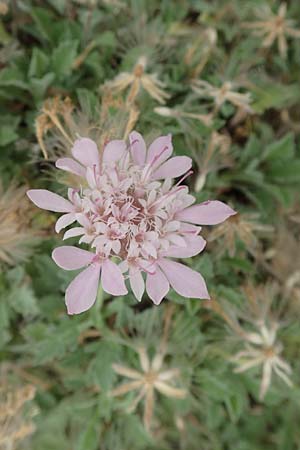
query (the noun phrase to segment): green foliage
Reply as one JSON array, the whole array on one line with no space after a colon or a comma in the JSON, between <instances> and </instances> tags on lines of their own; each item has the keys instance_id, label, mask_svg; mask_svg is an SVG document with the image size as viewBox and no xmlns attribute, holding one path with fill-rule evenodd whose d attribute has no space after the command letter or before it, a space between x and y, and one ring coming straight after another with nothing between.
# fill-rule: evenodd
<instances>
[{"instance_id":1,"label":"green foliage","mask_svg":"<svg viewBox=\"0 0 300 450\"><path fill-rule=\"evenodd\" d=\"M156 110L161 104L142 88L133 104L140 114L134 127L149 139L160 134L172 133L175 154L192 156L194 173L188 182L192 192L202 176L204 182L196 196L197 201L216 198L226 201L239 212L239 235L234 235L235 249L231 254L231 232L221 230L218 239L211 239L211 230L203 226L203 234L208 242L205 253L186 260L186 264L203 275L213 299L211 303L182 298L172 290L158 308L145 296L139 305L130 294L122 298L101 297L90 311L78 316L66 316L63 292L75 274L61 270L51 261L51 251L62 238L54 238L53 223L56 216L36 210L27 226L38 230L36 237L40 241L30 259L15 266L0 262L0 349L1 367L10 367L21 383L33 383L37 391L34 401L39 413L33 419L36 429L30 440L22 442L18 448L34 450L119 450L123 449L144 450L300 450L299 319L299 190L300 186L299 101L300 40L291 35L287 37L287 55L282 57L275 41L270 48L261 46L263 39L244 24L260 21L256 8L269 5L276 14L280 5L275 1L167 0L161 1L17 0L8 3L8 13L0 16L0 177L6 189L13 178L24 185L51 189L59 193L64 190L54 177L52 168L56 155L64 152L64 139L51 131L42 135L50 150L50 161L44 162L37 140L35 120L47 98L68 97L76 107L78 129L72 130L73 136L92 129L104 135L112 129L118 134L121 127L128 91L106 93L103 84L125 72L131 73L140 56L147 56L146 74L156 74L170 98L164 106L171 109L160 115ZM117 374L113 364L141 371L137 347L144 346L151 358L161 350L163 341L167 347L163 367L179 369L179 386L188 393L183 400L155 392L151 434L143 425L144 399L128 413L139 390L114 397L110 394L116 387L132 381ZM243 330L253 334L265 318L276 321L282 357L292 368L290 387L274 372L264 399L259 397L263 366L255 365L241 373L234 372L233 356L245 350ZM191 89L196 77L219 89L226 80L232 82L232 91L251 96L250 109L239 108L228 99L218 108L210 94L201 96ZM266 311L253 319L250 306L254 304L243 288L251 284L260 306L266 306ZM299 31L300 3L288 1L287 14ZM267 306L272 283L277 286L270 312ZM255 212L256 227L241 222ZM108 109L109 120L99 126L98 119ZM171 305L172 311L169 329L166 324ZM0 234L0 260L3 242ZM261 285L267 288L260 297ZM251 231L257 240L251 242Z\"/></svg>"}]
</instances>

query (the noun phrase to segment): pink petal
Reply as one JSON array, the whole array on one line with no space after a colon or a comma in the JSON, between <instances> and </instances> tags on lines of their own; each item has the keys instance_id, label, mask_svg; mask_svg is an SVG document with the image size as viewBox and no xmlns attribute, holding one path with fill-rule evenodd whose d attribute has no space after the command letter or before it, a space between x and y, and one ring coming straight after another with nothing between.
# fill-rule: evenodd
<instances>
[{"instance_id":1,"label":"pink petal","mask_svg":"<svg viewBox=\"0 0 300 450\"><path fill-rule=\"evenodd\" d=\"M224 222L229 216L237 214L234 210L224 203L220 201L206 201L206 202L189 207L181 211L176 214L176 219L185 221L201 225L215 225Z\"/></svg>"},{"instance_id":2,"label":"pink petal","mask_svg":"<svg viewBox=\"0 0 300 450\"><path fill-rule=\"evenodd\" d=\"M122 156L124 153L126 149L126 145L125 141L121 140L112 140L106 144L103 154L103 162L108 163L114 163L118 161Z\"/></svg>"},{"instance_id":3,"label":"pink petal","mask_svg":"<svg viewBox=\"0 0 300 450\"><path fill-rule=\"evenodd\" d=\"M81 236L85 234L85 229L82 227L74 227L67 231L66 231L63 237L63 241L64 240L74 237L79 236Z\"/></svg>"},{"instance_id":4,"label":"pink petal","mask_svg":"<svg viewBox=\"0 0 300 450\"><path fill-rule=\"evenodd\" d=\"M130 278L129 276L130 284L131 288L134 294L138 301L141 301L145 288L145 284L140 270L136 268L135 268L130 271Z\"/></svg>"},{"instance_id":5,"label":"pink petal","mask_svg":"<svg viewBox=\"0 0 300 450\"><path fill-rule=\"evenodd\" d=\"M101 279L103 290L108 293L112 295L124 295L128 293L125 284L123 275L119 267L114 263L107 258L102 264L102 274Z\"/></svg>"},{"instance_id":6,"label":"pink petal","mask_svg":"<svg viewBox=\"0 0 300 450\"><path fill-rule=\"evenodd\" d=\"M147 274L146 285L146 289L148 294L150 298L154 304L159 305L164 297L166 296L170 288L169 283L166 277L160 269L157 266L154 274Z\"/></svg>"},{"instance_id":7,"label":"pink petal","mask_svg":"<svg viewBox=\"0 0 300 450\"><path fill-rule=\"evenodd\" d=\"M141 134L135 131L134 131L129 134L129 136L130 146L132 158L135 164L139 166L143 166L145 164L146 156L146 145L144 140Z\"/></svg>"},{"instance_id":8,"label":"pink petal","mask_svg":"<svg viewBox=\"0 0 300 450\"><path fill-rule=\"evenodd\" d=\"M187 244L186 247L171 247L167 250L163 252L163 255L168 257L183 258L191 257L196 255L203 251L206 245L206 241L200 236L188 236L184 238Z\"/></svg>"},{"instance_id":9,"label":"pink petal","mask_svg":"<svg viewBox=\"0 0 300 450\"><path fill-rule=\"evenodd\" d=\"M56 264L60 267L66 270L76 270L81 268L91 263L95 257L95 253L90 252L76 247L70 246L60 246L62 247L55 248L52 253L52 257Z\"/></svg>"},{"instance_id":10,"label":"pink petal","mask_svg":"<svg viewBox=\"0 0 300 450\"><path fill-rule=\"evenodd\" d=\"M55 227L55 231L58 233L64 228L73 223L76 219L76 217L74 213L69 213L62 215L57 221Z\"/></svg>"},{"instance_id":11,"label":"pink petal","mask_svg":"<svg viewBox=\"0 0 300 450\"><path fill-rule=\"evenodd\" d=\"M152 175L152 179L156 180L166 178L175 178L180 176L184 174L191 168L192 164L192 159L188 157L184 156L176 156L163 163Z\"/></svg>"},{"instance_id":12,"label":"pink petal","mask_svg":"<svg viewBox=\"0 0 300 450\"><path fill-rule=\"evenodd\" d=\"M207 288L204 280L201 274L193 270L182 264L172 261L165 259L161 259L158 263L173 288L179 295L190 298L200 298L209 299L210 297L207 291Z\"/></svg>"},{"instance_id":13,"label":"pink petal","mask_svg":"<svg viewBox=\"0 0 300 450\"><path fill-rule=\"evenodd\" d=\"M177 233L171 233L169 234L168 235L168 240L173 244L178 247L186 247L186 242L184 238Z\"/></svg>"},{"instance_id":14,"label":"pink petal","mask_svg":"<svg viewBox=\"0 0 300 450\"><path fill-rule=\"evenodd\" d=\"M180 232L185 235L196 235L201 231L202 227L193 225L191 224L182 222L180 226Z\"/></svg>"},{"instance_id":15,"label":"pink petal","mask_svg":"<svg viewBox=\"0 0 300 450\"><path fill-rule=\"evenodd\" d=\"M159 137L159 138L155 139L148 149L146 162L151 164L153 168L156 168L169 158L173 152L173 148L170 133L169 135Z\"/></svg>"},{"instance_id":16,"label":"pink petal","mask_svg":"<svg viewBox=\"0 0 300 450\"><path fill-rule=\"evenodd\" d=\"M41 189L33 189L28 191L27 190L27 195L32 202L37 206L42 209L43 209L55 212L71 212L73 209L73 205L69 201L58 195L47 190Z\"/></svg>"},{"instance_id":17,"label":"pink petal","mask_svg":"<svg viewBox=\"0 0 300 450\"><path fill-rule=\"evenodd\" d=\"M89 309L95 302L97 295L101 265L98 263L92 264L79 274L74 279L69 285L67 289L66 288L65 300L68 312L68 314L78 314L83 312Z\"/></svg>"},{"instance_id":18,"label":"pink petal","mask_svg":"<svg viewBox=\"0 0 300 450\"><path fill-rule=\"evenodd\" d=\"M72 153L75 159L77 159L83 166L88 167L93 167L94 165L99 166L99 154L98 149L96 143L92 140L88 138L80 138L76 140L72 149Z\"/></svg>"},{"instance_id":19,"label":"pink petal","mask_svg":"<svg viewBox=\"0 0 300 450\"><path fill-rule=\"evenodd\" d=\"M190 206L195 203L196 200L194 196L190 194L186 194L182 200L183 204L182 207L182 209L184 209Z\"/></svg>"},{"instance_id":20,"label":"pink petal","mask_svg":"<svg viewBox=\"0 0 300 450\"><path fill-rule=\"evenodd\" d=\"M85 177L85 169L77 162L71 158L61 158L56 161L56 167L60 169L64 170L79 176L81 177Z\"/></svg>"}]
</instances>

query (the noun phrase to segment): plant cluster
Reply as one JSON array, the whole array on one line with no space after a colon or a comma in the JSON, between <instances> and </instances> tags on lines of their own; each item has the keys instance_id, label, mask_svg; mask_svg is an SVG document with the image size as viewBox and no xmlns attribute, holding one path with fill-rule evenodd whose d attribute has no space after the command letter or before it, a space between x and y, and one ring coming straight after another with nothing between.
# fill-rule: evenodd
<instances>
[{"instance_id":1,"label":"plant cluster","mask_svg":"<svg viewBox=\"0 0 300 450\"><path fill-rule=\"evenodd\" d=\"M0 449L61 450L188 450L295 450L300 449L299 315L300 311L300 149L299 138L300 4L292 1L262 0L231 1L59 0L0 1L0 341Z\"/></svg>"}]
</instances>

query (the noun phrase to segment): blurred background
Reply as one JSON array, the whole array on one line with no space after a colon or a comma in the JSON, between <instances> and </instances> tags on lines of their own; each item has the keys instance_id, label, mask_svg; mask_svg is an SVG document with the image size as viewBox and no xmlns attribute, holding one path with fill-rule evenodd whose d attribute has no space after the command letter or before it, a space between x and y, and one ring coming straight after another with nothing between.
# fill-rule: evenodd
<instances>
[{"instance_id":1,"label":"blurred background","mask_svg":"<svg viewBox=\"0 0 300 450\"><path fill-rule=\"evenodd\" d=\"M300 450L300 362L300 253L299 249L300 221L299 189L300 185L300 84L300 3L295 1L249 0L189 0L127 0L0 0L0 8L0 445L0 449L61 450L225 450ZM193 157L193 174L187 183L198 201L220 198L239 213L217 227L204 227L203 234L208 242L205 253L184 262L205 277L212 301L181 298L172 290L158 308L145 296L140 304L129 294L121 299L105 295L103 302L80 316L67 316L63 293L74 274L60 270L51 259L51 251L63 238L54 232L56 214L36 209L25 196L27 188L46 188L65 196L71 176L56 174L55 159L69 156L73 140L79 135L95 138L100 148L110 139L126 138L134 128L143 134L148 142L159 135L172 133L175 154ZM155 385L158 376L166 380L162 389Z\"/></svg>"}]
</instances>

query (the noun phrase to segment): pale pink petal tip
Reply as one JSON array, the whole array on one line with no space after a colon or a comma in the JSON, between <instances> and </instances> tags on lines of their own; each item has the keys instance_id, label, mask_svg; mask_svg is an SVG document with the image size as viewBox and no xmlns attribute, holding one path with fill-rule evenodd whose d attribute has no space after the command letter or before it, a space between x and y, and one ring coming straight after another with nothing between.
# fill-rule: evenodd
<instances>
[{"instance_id":1,"label":"pale pink petal tip","mask_svg":"<svg viewBox=\"0 0 300 450\"><path fill-rule=\"evenodd\" d=\"M134 163L140 166L143 166L145 162L147 150L146 149L146 145L144 140L141 134L135 131L132 131L129 135L130 147L132 156Z\"/></svg>"},{"instance_id":2,"label":"pale pink petal tip","mask_svg":"<svg viewBox=\"0 0 300 450\"><path fill-rule=\"evenodd\" d=\"M172 246L167 250L163 253L163 256L179 258L185 258L192 257L202 252L204 249L206 245L206 241L200 236L193 236L185 238L187 243L186 247L182 247Z\"/></svg>"},{"instance_id":3,"label":"pale pink petal tip","mask_svg":"<svg viewBox=\"0 0 300 450\"><path fill-rule=\"evenodd\" d=\"M58 233L64 228L73 223L74 221L75 223L76 218L75 214L72 213L68 213L63 215L57 220L55 227L55 231Z\"/></svg>"},{"instance_id":4,"label":"pale pink petal tip","mask_svg":"<svg viewBox=\"0 0 300 450\"><path fill-rule=\"evenodd\" d=\"M98 289L100 273L101 268L100 264L92 264L79 274L74 279L69 285L66 291L65 300L68 314L72 315L81 313L88 310L92 307L96 300Z\"/></svg>"},{"instance_id":5,"label":"pale pink petal tip","mask_svg":"<svg viewBox=\"0 0 300 450\"><path fill-rule=\"evenodd\" d=\"M126 286L125 287L124 277L118 265L114 263L107 258L102 265L102 274L101 279L103 290L108 293L116 296L120 295L124 295L128 293Z\"/></svg>"},{"instance_id":6,"label":"pale pink petal tip","mask_svg":"<svg viewBox=\"0 0 300 450\"><path fill-rule=\"evenodd\" d=\"M149 296L153 303L158 306L169 291L170 286L168 281L166 277L162 271L157 267L155 273L147 275L146 284L146 289Z\"/></svg>"},{"instance_id":7,"label":"pale pink petal tip","mask_svg":"<svg viewBox=\"0 0 300 450\"><path fill-rule=\"evenodd\" d=\"M97 145L94 141L89 138L80 138L76 140L72 149L72 153L75 159L77 159L80 163L86 167L91 167L99 165L99 154L98 150Z\"/></svg>"},{"instance_id":8,"label":"pale pink petal tip","mask_svg":"<svg viewBox=\"0 0 300 450\"><path fill-rule=\"evenodd\" d=\"M55 164L57 168L61 169L79 176L81 177L85 177L85 169L77 162L71 158L61 158L57 160Z\"/></svg>"},{"instance_id":9,"label":"pale pink petal tip","mask_svg":"<svg viewBox=\"0 0 300 450\"><path fill-rule=\"evenodd\" d=\"M123 155L126 149L126 144L124 140L112 140L106 144L103 154L103 162L108 163L116 163Z\"/></svg>"},{"instance_id":10,"label":"pale pink petal tip","mask_svg":"<svg viewBox=\"0 0 300 450\"><path fill-rule=\"evenodd\" d=\"M55 248L52 253L52 258L57 265L62 268L66 270L76 270L81 268L89 264L94 260L95 254L91 252L75 247L71 246L60 246L62 247Z\"/></svg>"},{"instance_id":11,"label":"pale pink petal tip","mask_svg":"<svg viewBox=\"0 0 300 450\"><path fill-rule=\"evenodd\" d=\"M176 214L176 219L200 225L214 225L219 224L223 222L231 216L236 214L236 211L235 211L225 203L215 200L217 201L207 201L200 204L194 205L183 210Z\"/></svg>"},{"instance_id":12,"label":"pale pink petal tip","mask_svg":"<svg viewBox=\"0 0 300 450\"><path fill-rule=\"evenodd\" d=\"M51 211L56 212L63 212L67 213L73 211L73 205L69 201L58 195L47 190L43 189L31 189L26 193L30 200L38 207L42 209Z\"/></svg>"},{"instance_id":13,"label":"pale pink petal tip","mask_svg":"<svg viewBox=\"0 0 300 450\"><path fill-rule=\"evenodd\" d=\"M147 163L151 163L154 170L164 162L172 155L173 149L172 142L172 138L170 134L165 136L161 136L154 140L150 146L147 152L147 160L146 158Z\"/></svg>"},{"instance_id":14,"label":"pale pink petal tip","mask_svg":"<svg viewBox=\"0 0 300 450\"><path fill-rule=\"evenodd\" d=\"M208 293L205 281L200 273L199 273L180 263L164 259L159 262L161 268L171 285L174 290L181 296L190 298L209 299L210 297Z\"/></svg>"},{"instance_id":15,"label":"pale pink petal tip","mask_svg":"<svg viewBox=\"0 0 300 450\"><path fill-rule=\"evenodd\" d=\"M130 285L133 293L138 301L141 301L145 288L145 284L140 270L133 270L133 273L130 274Z\"/></svg>"},{"instance_id":16,"label":"pale pink petal tip","mask_svg":"<svg viewBox=\"0 0 300 450\"><path fill-rule=\"evenodd\" d=\"M172 178L176 178L186 173L192 166L192 159L186 156L176 156L161 164L155 171L152 176L153 179Z\"/></svg>"}]
</instances>

